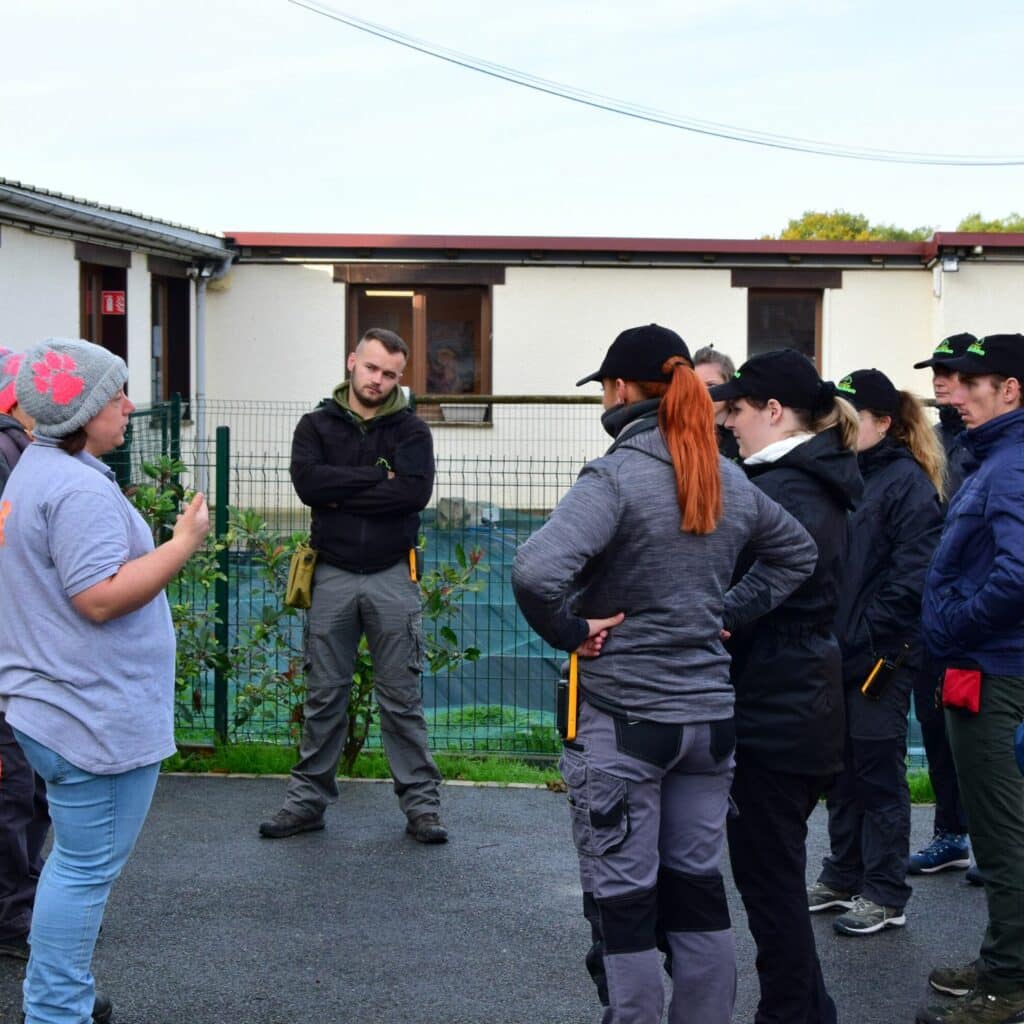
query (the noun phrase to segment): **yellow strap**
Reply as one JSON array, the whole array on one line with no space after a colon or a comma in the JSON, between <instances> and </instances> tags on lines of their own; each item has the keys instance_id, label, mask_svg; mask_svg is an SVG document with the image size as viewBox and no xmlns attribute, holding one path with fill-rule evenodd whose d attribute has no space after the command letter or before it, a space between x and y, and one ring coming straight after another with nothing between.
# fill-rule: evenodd
<instances>
[{"instance_id":1,"label":"yellow strap","mask_svg":"<svg viewBox=\"0 0 1024 1024\"><path fill-rule=\"evenodd\" d=\"M411 581L415 583L418 582L416 563L416 548L409 548L409 572Z\"/></svg>"},{"instance_id":2,"label":"yellow strap","mask_svg":"<svg viewBox=\"0 0 1024 1024\"><path fill-rule=\"evenodd\" d=\"M565 740L575 740L577 729L578 693L578 656L575 652L570 654L569 665L568 692L567 719Z\"/></svg>"}]
</instances>

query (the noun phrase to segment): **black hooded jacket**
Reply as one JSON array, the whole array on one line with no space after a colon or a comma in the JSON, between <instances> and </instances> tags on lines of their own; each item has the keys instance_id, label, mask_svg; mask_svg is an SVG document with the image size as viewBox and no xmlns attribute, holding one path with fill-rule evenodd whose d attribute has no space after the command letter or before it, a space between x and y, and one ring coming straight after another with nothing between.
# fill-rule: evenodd
<instances>
[{"instance_id":1,"label":"black hooded jacket","mask_svg":"<svg viewBox=\"0 0 1024 1024\"><path fill-rule=\"evenodd\" d=\"M779 608L734 634L728 646L733 658L730 675L736 691L735 719L740 756L756 760L772 770L804 775L826 775L838 772L842 765L845 714L839 644L832 632L846 556L848 515L863 491L855 454L842 446L838 429L833 427L804 442L774 462L743 466L754 484L794 516L814 538L819 553L815 571ZM737 567L737 575L745 571L751 559L744 553Z\"/></svg>"},{"instance_id":2,"label":"black hooded jacket","mask_svg":"<svg viewBox=\"0 0 1024 1024\"><path fill-rule=\"evenodd\" d=\"M946 501L949 502L959 489L969 471L973 468L973 460L963 442L965 425L959 412L951 405L939 406L939 421L935 429L946 454L947 461L946 480Z\"/></svg>"},{"instance_id":3,"label":"black hooded jacket","mask_svg":"<svg viewBox=\"0 0 1024 1024\"><path fill-rule=\"evenodd\" d=\"M842 585L836 632L843 649L845 684L860 685L878 658L896 656L906 642L913 648L906 662L908 668L919 667L921 601L926 572L942 531L943 509L934 485L904 445L888 437L857 455L865 487L863 500L850 521L850 544Z\"/></svg>"}]
</instances>

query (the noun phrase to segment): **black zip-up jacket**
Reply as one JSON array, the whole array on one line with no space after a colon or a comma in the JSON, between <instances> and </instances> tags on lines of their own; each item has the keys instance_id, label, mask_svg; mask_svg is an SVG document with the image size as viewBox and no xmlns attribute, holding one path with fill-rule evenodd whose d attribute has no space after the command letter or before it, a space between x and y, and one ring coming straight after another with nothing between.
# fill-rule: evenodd
<instances>
[{"instance_id":1,"label":"black zip-up jacket","mask_svg":"<svg viewBox=\"0 0 1024 1024\"><path fill-rule=\"evenodd\" d=\"M857 455L865 486L863 500L850 520L850 545L841 587L836 632L843 650L845 684L861 684L878 657L897 655L905 642L912 646L906 662L907 668L919 667L921 599L926 571L941 534L943 511L937 492L926 474L905 446L889 437Z\"/></svg>"},{"instance_id":2,"label":"black zip-up jacket","mask_svg":"<svg viewBox=\"0 0 1024 1024\"><path fill-rule=\"evenodd\" d=\"M754 484L796 518L815 541L819 556L813 574L774 611L734 634L727 647L732 655L731 677L736 693L735 717L739 752L771 769L798 775L830 775L842 769L845 719L841 653L833 629L848 546L848 517L864 489L854 452L842 446L838 428L831 428L804 442L774 462L743 467ZM745 571L752 557L744 551L737 567L737 577Z\"/></svg>"},{"instance_id":3,"label":"black zip-up jacket","mask_svg":"<svg viewBox=\"0 0 1024 1024\"><path fill-rule=\"evenodd\" d=\"M972 458L964 443L965 424L958 411L951 405L939 406L939 423L934 427L943 447L947 458L946 481L946 503L950 502L962 484L972 465Z\"/></svg>"},{"instance_id":4,"label":"black zip-up jacket","mask_svg":"<svg viewBox=\"0 0 1024 1024\"><path fill-rule=\"evenodd\" d=\"M420 512L427 504L433 490L434 468L432 437L429 427L402 402L402 407L364 421L331 398L301 418L294 433L290 470L293 485L300 499L312 509L311 543L324 563L356 573L373 573L389 568L407 557L409 549L417 544ZM396 476L388 480L389 468Z\"/></svg>"}]
</instances>

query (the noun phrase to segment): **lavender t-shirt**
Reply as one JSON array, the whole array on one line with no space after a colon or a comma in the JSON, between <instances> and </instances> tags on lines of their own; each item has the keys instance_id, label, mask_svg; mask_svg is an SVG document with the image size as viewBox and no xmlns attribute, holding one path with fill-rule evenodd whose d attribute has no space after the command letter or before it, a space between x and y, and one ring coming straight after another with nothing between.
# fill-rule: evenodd
<instances>
[{"instance_id":1,"label":"lavender t-shirt","mask_svg":"<svg viewBox=\"0 0 1024 1024\"><path fill-rule=\"evenodd\" d=\"M115 774L157 762L173 753L173 698L175 641L168 603L163 593L138 610L99 625L77 613L70 598L116 573L127 562L153 550L152 536L143 519L121 493L109 468L86 452L73 457L46 441L37 440L24 451L4 490L0 510L0 705L10 725L93 774Z\"/></svg>"}]
</instances>

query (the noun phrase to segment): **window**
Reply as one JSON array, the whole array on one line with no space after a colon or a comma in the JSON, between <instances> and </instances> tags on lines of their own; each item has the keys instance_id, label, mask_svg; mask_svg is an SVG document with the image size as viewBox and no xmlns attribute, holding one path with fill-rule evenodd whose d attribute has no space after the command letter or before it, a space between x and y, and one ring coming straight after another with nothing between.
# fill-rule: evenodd
<instances>
[{"instance_id":1,"label":"window","mask_svg":"<svg viewBox=\"0 0 1024 1024\"><path fill-rule=\"evenodd\" d=\"M732 272L732 287L748 289L747 357L782 348L794 348L808 357L820 371L822 351L822 306L824 290L842 288L842 271L830 269L807 269L794 267L785 269L735 268Z\"/></svg>"},{"instance_id":2,"label":"window","mask_svg":"<svg viewBox=\"0 0 1024 1024\"><path fill-rule=\"evenodd\" d=\"M757 354L782 348L792 348L801 352L820 367L820 349L822 292L818 290L809 291L787 290L763 290L749 289L748 296L747 358Z\"/></svg>"},{"instance_id":3,"label":"window","mask_svg":"<svg viewBox=\"0 0 1024 1024\"><path fill-rule=\"evenodd\" d=\"M190 283L186 277L169 276L151 273L151 399L154 404L167 401L175 394L181 395L183 415L188 418L190 390Z\"/></svg>"},{"instance_id":4,"label":"window","mask_svg":"<svg viewBox=\"0 0 1024 1024\"><path fill-rule=\"evenodd\" d=\"M408 343L411 352L402 381L417 395L488 395L491 391L491 287L504 281L504 267L346 264L335 267L335 279L348 283L347 351L352 351L364 333L374 327L395 331ZM424 406L419 411L428 418L436 407Z\"/></svg>"}]
</instances>

